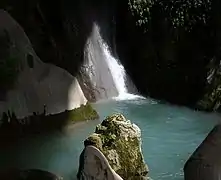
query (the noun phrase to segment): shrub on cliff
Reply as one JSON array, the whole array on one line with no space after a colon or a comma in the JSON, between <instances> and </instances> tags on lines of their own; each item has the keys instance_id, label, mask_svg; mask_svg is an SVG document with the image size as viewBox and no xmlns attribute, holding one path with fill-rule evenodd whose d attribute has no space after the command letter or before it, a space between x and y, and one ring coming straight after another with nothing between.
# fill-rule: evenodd
<instances>
[{"instance_id":1,"label":"shrub on cliff","mask_svg":"<svg viewBox=\"0 0 221 180\"><path fill-rule=\"evenodd\" d=\"M184 27L186 31L187 30L190 31L194 25L199 24L207 24L207 23L210 18L211 13L212 1L210 0L188 0L184 1L180 0L171 0L167 1L163 0L129 0L128 3L129 9L134 17L136 18L136 23L138 26L142 26L147 30L148 23L149 23L152 17L152 13L156 7L160 13L164 14L166 19L170 21L170 22L174 28Z\"/></svg>"},{"instance_id":2,"label":"shrub on cliff","mask_svg":"<svg viewBox=\"0 0 221 180\"><path fill-rule=\"evenodd\" d=\"M221 4L219 1L205 0L188 0L184 1L178 0L127 0L120 6L125 7L125 16L118 16L118 24L123 26L117 29L120 45L118 46L119 56L125 62L128 71L140 92L146 95L176 103L190 106L194 106L199 99L205 94L204 89L207 83L206 81L208 69L208 65L213 58L219 61L220 57L221 38L221 28L220 23L221 15L220 10Z\"/></svg>"},{"instance_id":3,"label":"shrub on cliff","mask_svg":"<svg viewBox=\"0 0 221 180\"><path fill-rule=\"evenodd\" d=\"M70 111L69 112L69 119L74 122L78 121L91 120L98 119L99 117L98 113L93 108L88 102L86 105L82 105L78 108L74 109Z\"/></svg>"}]
</instances>

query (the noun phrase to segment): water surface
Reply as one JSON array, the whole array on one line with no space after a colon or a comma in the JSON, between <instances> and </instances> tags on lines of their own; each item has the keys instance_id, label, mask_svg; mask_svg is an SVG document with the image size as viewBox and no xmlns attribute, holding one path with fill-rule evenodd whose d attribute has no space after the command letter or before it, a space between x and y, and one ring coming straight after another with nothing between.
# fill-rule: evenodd
<instances>
[{"instance_id":1,"label":"water surface","mask_svg":"<svg viewBox=\"0 0 221 180\"><path fill-rule=\"evenodd\" d=\"M121 112L129 119L140 127L142 132L142 147L145 159L150 169L150 176L155 180L183 180L183 173L182 169L185 162L191 154L202 141L213 127L213 126L219 122L220 114L197 112L184 107L174 106L167 104L162 104L150 99L138 99L140 100L120 101L115 101L101 102L94 104L102 119L107 116L115 112ZM53 172L64 177L65 180L74 180L75 178L78 166L78 159L83 147L83 141L89 134L93 132L95 127L100 121L98 120L80 124L65 130L44 135L37 135L29 137L26 137L13 144L1 146L0 151L0 168L2 169L11 167L24 168L39 168Z\"/></svg>"}]
</instances>

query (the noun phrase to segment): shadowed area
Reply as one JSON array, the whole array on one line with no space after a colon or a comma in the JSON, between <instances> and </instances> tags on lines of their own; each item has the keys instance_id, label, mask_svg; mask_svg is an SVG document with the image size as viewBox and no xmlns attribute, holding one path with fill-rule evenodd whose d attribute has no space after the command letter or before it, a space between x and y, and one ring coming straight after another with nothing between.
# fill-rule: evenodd
<instances>
[{"instance_id":1,"label":"shadowed area","mask_svg":"<svg viewBox=\"0 0 221 180\"><path fill-rule=\"evenodd\" d=\"M54 3L55 9L51 8L45 1L24 1L9 1L0 3L0 7L8 11L11 17L5 11L1 10L0 15L1 22L0 29L1 38L5 40L0 43L2 47L0 62L18 62L20 64L15 66L16 70L13 75L16 83L9 82L12 86L5 85L4 89L1 88L0 114L2 115L1 128L1 138L2 142L1 146L13 147L21 140L20 137L26 137L27 135L40 134L45 135L62 130L67 125L75 123L76 121L97 119L98 115L90 105L86 104L87 101L75 76L78 74L84 59L85 44L91 33L93 24L97 17L101 17L99 9L102 8L85 1L80 1L73 5L70 0L62 3L55 1ZM12 55L15 60L9 61L8 57ZM85 8L86 16L81 10ZM15 148L13 153L19 154ZM73 107L78 109L72 111Z\"/></svg>"},{"instance_id":2,"label":"shadowed area","mask_svg":"<svg viewBox=\"0 0 221 180\"><path fill-rule=\"evenodd\" d=\"M0 174L1 180L40 180L38 179L45 180L62 180L64 179L51 173L46 171L36 169L26 170L23 171L18 169L11 169L6 171L0 172Z\"/></svg>"}]
</instances>

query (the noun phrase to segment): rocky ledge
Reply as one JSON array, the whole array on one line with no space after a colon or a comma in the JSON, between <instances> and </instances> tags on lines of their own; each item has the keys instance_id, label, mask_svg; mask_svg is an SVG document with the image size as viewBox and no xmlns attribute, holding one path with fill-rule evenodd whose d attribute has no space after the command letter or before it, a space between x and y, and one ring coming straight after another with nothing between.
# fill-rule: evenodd
<instances>
[{"instance_id":1,"label":"rocky ledge","mask_svg":"<svg viewBox=\"0 0 221 180\"><path fill-rule=\"evenodd\" d=\"M141 132L138 126L134 124L129 120L126 119L123 115L119 114L115 114L108 117L100 124L96 128L95 132L86 139L84 143L85 145L85 149L82 153L80 159L79 174L83 174L81 172L85 170L84 166L85 167L90 166L86 164L93 162L87 160L88 156L84 155L85 151L87 152L87 144L89 147L94 146L102 152L105 157L113 170L124 179L129 180L135 180L148 179L147 175L149 170L144 160L141 148ZM95 163L94 169L101 169L98 171L89 171L94 173L97 172L102 172L102 168L98 167L99 163ZM103 155L99 155L98 158L102 161L100 157ZM83 172L84 175L89 172ZM93 174L89 173L92 178ZM105 163L100 162L101 164ZM94 158L97 162L96 158Z\"/></svg>"},{"instance_id":2,"label":"rocky ledge","mask_svg":"<svg viewBox=\"0 0 221 180\"><path fill-rule=\"evenodd\" d=\"M78 108L71 110L67 110L63 112L56 114L47 114L45 107L44 113L33 112L33 115L26 117L22 119L17 118L14 112L3 112L2 119L0 116L0 136L5 134L18 137L18 135L21 135L29 133L33 133L48 132L51 130L61 129L69 125L74 124L78 122L90 120L94 120L99 118L98 114L89 103L84 104L86 105L82 105Z\"/></svg>"}]
</instances>

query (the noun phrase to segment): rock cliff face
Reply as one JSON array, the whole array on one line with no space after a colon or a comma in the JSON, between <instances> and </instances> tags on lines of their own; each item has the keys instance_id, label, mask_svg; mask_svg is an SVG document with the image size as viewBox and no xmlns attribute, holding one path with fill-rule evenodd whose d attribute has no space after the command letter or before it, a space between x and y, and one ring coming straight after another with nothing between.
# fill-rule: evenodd
<instances>
[{"instance_id":1,"label":"rock cliff face","mask_svg":"<svg viewBox=\"0 0 221 180\"><path fill-rule=\"evenodd\" d=\"M113 46L113 35L114 33L112 28L113 10L114 1L107 0L101 1L75 0L77 1L65 0L54 0L52 9L51 3L40 0L33 1L19 0L20 1L11 0L0 2L0 8L2 6L9 11L11 15L15 18L24 29L28 36L37 54L43 62L48 62L65 69L74 76L78 78L81 87L86 97L90 101L94 101L111 97L116 96L117 92L114 86L112 77L102 54L101 44L97 38L97 32L94 31L94 23L98 24L101 28L100 33L109 46Z\"/></svg>"},{"instance_id":2,"label":"rock cliff face","mask_svg":"<svg viewBox=\"0 0 221 180\"><path fill-rule=\"evenodd\" d=\"M141 148L141 133L139 127L133 124L122 115L120 114L116 114L106 118L101 124L96 127L95 133L90 136L85 140L85 144L93 145L97 147L104 154L113 170L118 174L124 179L130 180L134 180L147 179L148 168L144 161ZM83 163L84 165L84 160Z\"/></svg>"},{"instance_id":3,"label":"rock cliff face","mask_svg":"<svg viewBox=\"0 0 221 180\"><path fill-rule=\"evenodd\" d=\"M220 113L221 103L221 65L219 61L211 61L210 66L210 70L208 71L207 84L206 88L205 89L205 93L203 97L197 102L197 108L202 110L209 111L219 111Z\"/></svg>"},{"instance_id":4,"label":"rock cliff face","mask_svg":"<svg viewBox=\"0 0 221 180\"><path fill-rule=\"evenodd\" d=\"M219 49L221 44L220 33L221 28L219 21L221 16L219 9L221 5L219 1L204 0L200 1L196 0L190 1L171 1L155 0L151 1L141 0L123 0L118 3L116 32L117 34L117 51L121 60L123 61L125 67L136 85L141 92L157 98L167 100L172 102L191 106L195 106L198 100L202 98L207 91L207 74L210 69L208 66L212 60L219 61L220 57L220 53Z\"/></svg>"},{"instance_id":5,"label":"rock cliff face","mask_svg":"<svg viewBox=\"0 0 221 180\"><path fill-rule=\"evenodd\" d=\"M4 39L8 39L1 46L7 45L8 53L1 57L1 62L5 62L6 66L8 63L8 58L12 56L14 58L19 62L16 73L16 79L11 88L5 89L1 91L0 110L0 114L5 111L10 110L14 111L19 118L32 114L34 112L43 112L44 103L47 108L47 112L52 114L79 107L87 102L76 78L64 70L51 64L47 64L42 62L35 53L29 40L22 29L18 24L7 12L0 10L0 36Z\"/></svg>"},{"instance_id":6,"label":"rock cliff face","mask_svg":"<svg viewBox=\"0 0 221 180\"><path fill-rule=\"evenodd\" d=\"M67 70L74 76L79 73L85 58L85 52L87 48L87 43L93 29L94 22L97 22L101 27L101 34L107 42L113 54L119 57L132 80L140 93L175 103L182 104L194 107L202 99L214 98L219 96L217 88L219 83L207 83L208 74L211 69L209 66L212 61L216 61L215 65L219 64L220 58L221 36L221 27L220 23L221 15L220 11L221 3L217 1L208 0L178 1L173 0L169 1L158 0L148 1L142 0L138 1L126 0L118 1L114 0L96 1L78 0L74 1L68 0L54 0L52 9L50 2L39 0L32 1L20 0L1 0L0 6L8 10L24 29L31 41L37 54L43 62L49 62ZM95 86L94 83L87 80L90 73L90 64L83 69L86 74L82 73L78 76L82 89L89 100L95 101L97 97L106 97L106 94L116 94L114 88L106 92L102 90L104 84ZM217 109L217 98L209 106L201 109L211 110ZM213 89L216 91L217 96L212 95L209 97ZM213 80L218 78L213 75ZM108 82L112 83L109 78Z\"/></svg>"}]
</instances>

